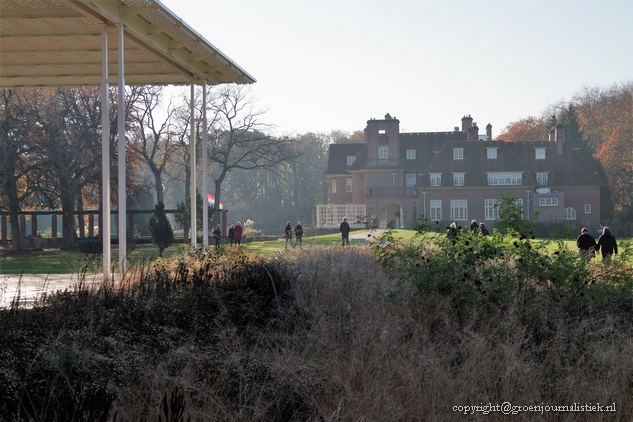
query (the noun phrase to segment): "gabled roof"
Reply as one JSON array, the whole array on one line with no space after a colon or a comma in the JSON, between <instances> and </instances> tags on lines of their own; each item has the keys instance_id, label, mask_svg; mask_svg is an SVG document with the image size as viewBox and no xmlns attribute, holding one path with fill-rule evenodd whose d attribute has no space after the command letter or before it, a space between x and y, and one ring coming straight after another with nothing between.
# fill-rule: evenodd
<instances>
[{"instance_id":1,"label":"gabled roof","mask_svg":"<svg viewBox=\"0 0 633 422\"><path fill-rule=\"evenodd\" d=\"M358 157L359 155L366 145L359 143L347 143L343 144L329 144L328 165L325 175L333 175L348 174L348 168L351 167L347 165L347 157L350 156ZM356 160L352 165L353 167L356 163Z\"/></svg>"},{"instance_id":2,"label":"gabled roof","mask_svg":"<svg viewBox=\"0 0 633 422\"><path fill-rule=\"evenodd\" d=\"M529 142L471 141L469 142L447 142L443 147L429 166L424 171L428 173L443 173L464 172L467 176L464 182L465 186L476 186L487 185L487 173L494 172L523 172L523 185L536 185L536 173L547 173L552 185L562 186L569 185L600 185L599 176L585 164L577 150L566 148L562 154L556 154L556 144L552 142ZM453 148L463 148L463 159L453 160ZM497 159L488 159L486 148L497 148ZM545 159L536 159L535 148L546 148ZM448 179L443 179L443 183L452 184Z\"/></svg>"},{"instance_id":3,"label":"gabled roof","mask_svg":"<svg viewBox=\"0 0 633 422\"><path fill-rule=\"evenodd\" d=\"M428 167L433 161L438 153L447 142L462 141L466 140L466 132L431 132L429 133L401 133L399 138L400 142L400 154L405 170L414 170L419 171ZM416 160L406 159L406 149L416 149Z\"/></svg>"},{"instance_id":4,"label":"gabled roof","mask_svg":"<svg viewBox=\"0 0 633 422\"><path fill-rule=\"evenodd\" d=\"M201 84L205 79L209 85L234 82L240 84L254 83L255 79L157 0L0 0L0 87L65 86L99 86L102 78L102 27L108 28L109 77L118 75L118 26L122 24L124 29L124 60L125 84L130 85Z\"/></svg>"}]
</instances>

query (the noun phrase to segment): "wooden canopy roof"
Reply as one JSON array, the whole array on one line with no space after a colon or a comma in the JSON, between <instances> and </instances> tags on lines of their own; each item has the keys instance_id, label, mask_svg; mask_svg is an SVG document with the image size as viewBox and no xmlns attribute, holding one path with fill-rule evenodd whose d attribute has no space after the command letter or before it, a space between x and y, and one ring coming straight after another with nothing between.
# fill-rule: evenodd
<instances>
[{"instance_id":1,"label":"wooden canopy roof","mask_svg":"<svg viewBox=\"0 0 633 422\"><path fill-rule=\"evenodd\" d=\"M256 80L157 0L0 0L0 87L69 86L101 86L102 72L102 32L105 27L108 35L108 73L112 78L118 75L118 35L117 26L124 25L124 71L126 85L186 85L206 82L211 85L226 83L249 84Z\"/></svg>"}]
</instances>

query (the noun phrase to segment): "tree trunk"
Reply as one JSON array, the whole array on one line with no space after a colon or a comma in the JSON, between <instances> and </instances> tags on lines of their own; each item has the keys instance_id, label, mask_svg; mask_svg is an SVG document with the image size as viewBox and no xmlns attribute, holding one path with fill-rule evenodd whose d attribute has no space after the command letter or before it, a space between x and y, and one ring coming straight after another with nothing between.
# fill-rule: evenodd
<instances>
[{"instance_id":1,"label":"tree trunk","mask_svg":"<svg viewBox=\"0 0 633 422\"><path fill-rule=\"evenodd\" d=\"M74 217L74 196L72 193L61 190L60 195L62 210L62 228L63 240L62 244L63 248L67 250L72 249L76 235L76 229Z\"/></svg>"},{"instance_id":2,"label":"tree trunk","mask_svg":"<svg viewBox=\"0 0 633 422\"><path fill-rule=\"evenodd\" d=\"M23 248L23 239L24 233L22 233L19 222L20 202L18 197L17 182L16 178L14 176L15 172L15 168L11 168L7 173L10 177L5 181L6 193L8 200L8 206L10 213L10 218L12 242L12 250L19 250Z\"/></svg>"},{"instance_id":3,"label":"tree trunk","mask_svg":"<svg viewBox=\"0 0 633 422\"><path fill-rule=\"evenodd\" d=\"M164 205L164 191L162 183L161 171L152 169L152 172L155 180L156 190L156 194L157 198L156 203L161 203L161 201Z\"/></svg>"}]
</instances>

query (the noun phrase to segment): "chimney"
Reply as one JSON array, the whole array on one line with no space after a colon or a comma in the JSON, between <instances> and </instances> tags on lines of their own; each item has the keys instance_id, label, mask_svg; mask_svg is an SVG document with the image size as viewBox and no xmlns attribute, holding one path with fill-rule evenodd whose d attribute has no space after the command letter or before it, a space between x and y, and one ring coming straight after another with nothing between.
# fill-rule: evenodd
<instances>
[{"instance_id":1,"label":"chimney","mask_svg":"<svg viewBox=\"0 0 633 422\"><path fill-rule=\"evenodd\" d=\"M478 133L478 129L479 129L476 123L474 123L472 127L472 139L473 141L477 141L479 140Z\"/></svg>"},{"instance_id":2,"label":"chimney","mask_svg":"<svg viewBox=\"0 0 633 422\"><path fill-rule=\"evenodd\" d=\"M488 141L492 141L492 126L489 122L486 127L486 133L487 139Z\"/></svg>"},{"instance_id":3,"label":"chimney","mask_svg":"<svg viewBox=\"0 0 633 422\"><path fill-rule=\"evenodd\" d=\"M556 154L562 154L563 152L564 130L564 129L563 125L559 123L555 126L555 132Z\"/></svg>"},{"instance_id":4,"label":"chimney","mask_svg":"<svg viewBox=\"0 0 633 422\"><path fill-rule=\"evenodd\" d=\"M473 119L469 114L468 116L464 116L461 120L462 120L462 132L466 132L472 125Z\"/></svg>"}]
</instances>

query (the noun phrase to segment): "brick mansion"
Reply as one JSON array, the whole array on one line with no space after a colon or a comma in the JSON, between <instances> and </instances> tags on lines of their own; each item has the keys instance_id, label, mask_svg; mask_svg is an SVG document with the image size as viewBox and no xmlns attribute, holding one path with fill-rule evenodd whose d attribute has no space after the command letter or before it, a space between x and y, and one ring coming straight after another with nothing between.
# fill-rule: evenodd
<instances>
[{"instance_id":1,"label":"brick mansion","mask_svg":"<svg viewBox=\"0 0 633 422\"><path fill-rule=\"evenodd\" d=\"M576 226L598 227L600 223L600 180L583 160L578 150L565 144L563 126L559 124L549 132L549 141L504 142L492 140L492 126L488 123L485 133L479 133L479 128L470 115L461 118L461 126L445 132L400 133L400 120L387 114L383 119L367 120L363 143L331 144L329 148L328 166L325 174L329 181L329 204L317 206L317 226L322 227L337 227L345 215L352 225L358 217L370 219L380 228L413 228L420 217L435 222L457 221L462 226L474 219L485 222L489 228L494 228L499 216L495 201L508 195L517 198L526 219L530 219L538 211L538 221L567 221Z\"/></svg>"}]
</instances>

